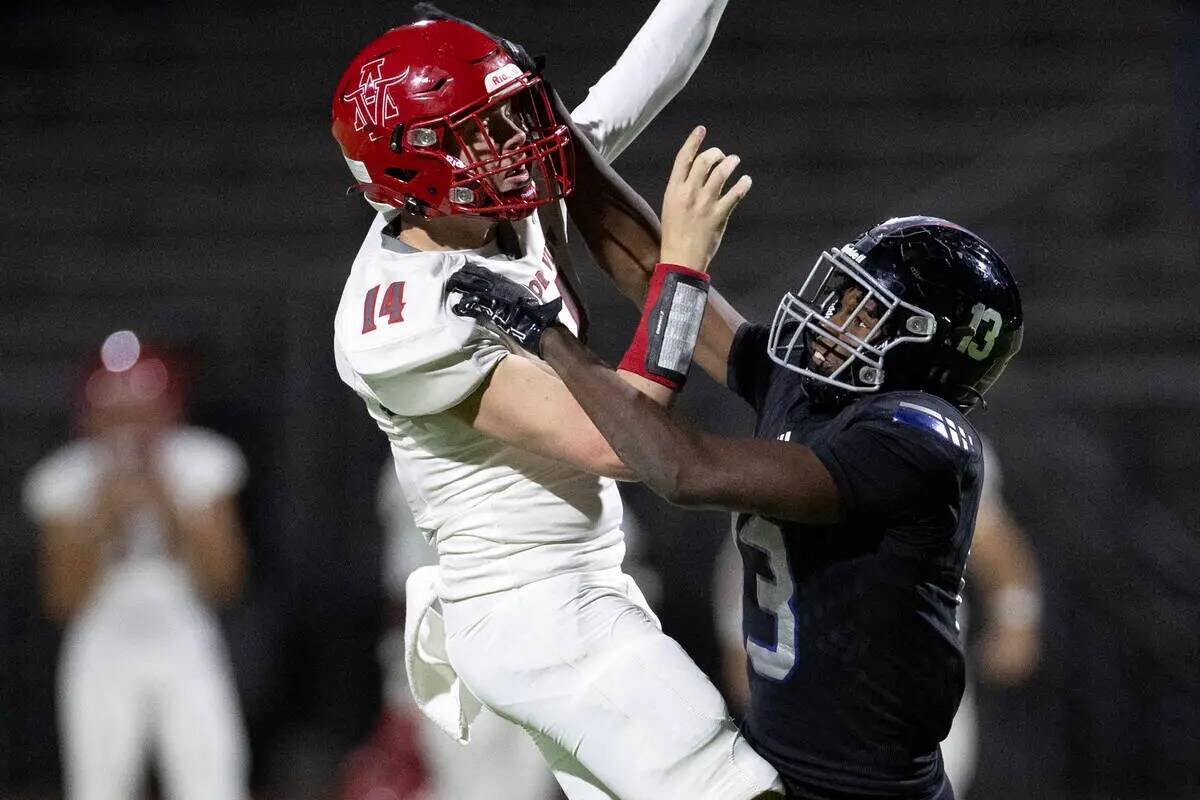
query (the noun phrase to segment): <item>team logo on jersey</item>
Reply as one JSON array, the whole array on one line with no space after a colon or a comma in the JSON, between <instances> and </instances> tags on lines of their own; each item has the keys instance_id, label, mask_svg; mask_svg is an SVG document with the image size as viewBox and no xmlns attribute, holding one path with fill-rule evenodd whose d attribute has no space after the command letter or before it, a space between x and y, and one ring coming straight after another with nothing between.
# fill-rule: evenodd
<instances>
[{"instance_id":1,"label":"team logo on jersey","mask_svg":"<svg viewBox=\"0 0 1200 800\"><path fill-rule=\"evenodd\" d=\"M355 90L345 95L344 99L354 103L355 109L354 127L357 132L368 128L368 137L373 141L380 137L387 122L399 116L399 111L388 90L391 86L404 80L410 72L410 67L406 67L401 74L384 78L383 73L384 58L365 63L360 72L360 82Z\"/></svg>"},{"instance_id":2,"label":"team logo on jersey","mask_svg":"<svg viewBox=\"0 0 1200 800\"><path fill-rule=\"evenodd\" d=\"M893 422L929 430L957 446L969 451L974 447L973 437L962 427L949 418L932 409L918 404L901 401L893 415Z\"/></svg>"}]
</instances>

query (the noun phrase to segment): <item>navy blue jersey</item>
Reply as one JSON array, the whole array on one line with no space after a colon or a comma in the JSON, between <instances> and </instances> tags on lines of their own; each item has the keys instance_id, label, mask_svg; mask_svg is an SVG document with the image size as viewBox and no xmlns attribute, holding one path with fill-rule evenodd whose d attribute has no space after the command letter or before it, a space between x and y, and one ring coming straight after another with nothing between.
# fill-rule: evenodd
<instances>
[{"instance_id":1,"label":"navy blue jersey","mask_svg":"<svg viewBox=\"0 0 1200 800\"><path fill-rule=\"evenodd\" d=\"M964 689L964 660L955 617L982 484L983 463L979 436L957 410L939 398L922 392L892 392L865 396L835 411L810 406L799 375L776 365L767 355L767 327L746 324L737 334L729 359L728 386L753 405L758 415L755 436L808 445L826 466L840 491L840 523L817 527L739 513L734 521L744 565L744 631L751 691L745 734L780 773L794 798L899 797L917 799L949 796L938 746L948 731Z\"/></svg>"}]
</instances>

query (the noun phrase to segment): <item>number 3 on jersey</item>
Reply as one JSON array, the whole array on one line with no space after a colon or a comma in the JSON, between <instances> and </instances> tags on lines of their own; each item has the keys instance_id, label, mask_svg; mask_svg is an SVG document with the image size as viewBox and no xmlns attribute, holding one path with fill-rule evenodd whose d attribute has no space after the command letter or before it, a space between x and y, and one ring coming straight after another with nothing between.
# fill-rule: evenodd
<instances>
[{"instance_id":1,"label":"number 3 on jersey","mask_svg":"<svg viewBox=\"0 0 1200 800\"><path fill-rule=\"evenodd\" d=\"M405 282L394 282L389 285L384 293L383 301L376 313L376 305L381 286L377 285L367 292L364 299L363 334L368 333L377 329L375 319L387 317L389 325L403 321L404 297Z\"/></svg>"},{"instance_id":2,"label":"number 3 on jersey","mask_svg":"<svg viewBox=\"0 0 1200 800\"><path fill-rule=\"evenodd\" d=\"M759 610L774 618L775 641L773 645L759 641L751 636L746 635L745 646L752 667L759 676L774 680L785 680L795 666L797 655L797 633L793 600L794 596L794 584L790 572L782 533L779 527L759 517L753 517L737 534L742 545L764 553L770 575L755 574L756 599Z\"/></svg>"}]
</instances>

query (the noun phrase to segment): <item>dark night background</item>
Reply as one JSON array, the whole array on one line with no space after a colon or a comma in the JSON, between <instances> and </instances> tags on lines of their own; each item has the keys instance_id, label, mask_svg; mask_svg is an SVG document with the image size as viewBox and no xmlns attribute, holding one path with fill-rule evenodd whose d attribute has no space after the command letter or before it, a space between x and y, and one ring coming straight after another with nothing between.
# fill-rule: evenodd
<instances>
[{"instance_id":1,"label":"dark night background","mask_svg":"<svg viewBox=\"0 0 1200 800\"><path fill-rule=\"evenodd\" d=\"M711 141L741 154L756 187L736 215L713 271L718 287L747 314L762 319L823 248L843 242L886 216L927 212L968 224L1003 252L1022 286L1027 324L1024 350L974 422L994 440L1005 469L1008 501L1039 554L1046 589L1046 654L1036 679L1020 689L983 691L981 761L971 798L1200 798L1200 441L1200 212L1200 10L1182 1L827 3L731 0L711 50L689 86L615 165L657 206L673 153L692 124L707 124ZM261 797L320 798L344 755L371 727L379 702L375 641L382 623L376 483L387 449L354 395L338 382L331 357L332 311L371 214L361 200L343 196L351 180L327 127L333 83L358 47L407 17L407 3L299 3L17 3L0 14L0 171L4 198L0 208L0 798L54 798L59 779L53 708L57 631L38 611L35 530L18 503L21 477L44 453L68 439L74 366L112 330L129 327L190 356L193 419L233 437L249 456L252 480L241 498L253 556L250 586L226 619L253 750L256 789ZM617 0L603 4L445 0L444 6L548 55L548 73L568 102L579 102L647 16L653 3ZM664 576L663 622L704 668L717 671L709 596L711 562L728 525L724 515L680 513L635 490L626 496L648 526L650 557ZM636 316L595 271L586 274L598 351L615 360ZM751 416L728 394L697 377L681 408L709 428L747 432Z\"/></svg>"}]
</instances>

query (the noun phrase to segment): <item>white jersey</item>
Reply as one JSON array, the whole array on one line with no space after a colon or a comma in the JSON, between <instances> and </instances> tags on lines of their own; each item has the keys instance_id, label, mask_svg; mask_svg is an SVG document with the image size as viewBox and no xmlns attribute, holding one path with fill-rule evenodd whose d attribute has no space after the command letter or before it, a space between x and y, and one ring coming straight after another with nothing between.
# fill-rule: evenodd
<instances>
[{"instance_id":1,"label":"white jersey","mask_svg":"<svg viewBox=\"0 0 1200 800\"><path fill-rule=\"evenodd\" d=\"M525 256L511 260L491 251L428 253L414 251L375 231L376 241L365 244L348 280L336 318L336 355L340 376L363 397L374 420L389 437L402 490L420 530L437 545L443 588L448 599L500 591L565 571L594 571L620 565L624 554L620 498L614 482L487 437L445 412L471 394L500 360L511 355L504 341L452 312L444 288L447 278L471 260L525 284L544 285L543 296L547 301L559 296L555 270L535 215L516 225ZM378 303L389 293L404 308L395 324L377 316ZM561 320L574 330L578 326L565 305ZM371 324L365 324L365 306L372 305Z\"/></svg>"},{"instance_id":2,"label":"white jersey","mask_svg":"<svg viewBox=\"0 0 1200 800\"><path fill-rule=\"evenodd\" d=\"M515 224L521 255L511 259L493 246L477 250L421 253L386 235L383 214L375 219L352 266L335 319L335 357L340 377L363 398L372 417L390 440L399 481L418 528L438 548L441 596L450 601L508 589L567 571L598 571L620 565L624 555L620 497L614 482L484 436L445 412L472 394L503 357L531 357L453 313L444 288L448 277L467 263L480 264L532 289L547 302L562 296L556 266L547 249L536 213ZM684 85L706 51L726 1L662 0L615 66L599 80L572 116L606 160L614 159ZM559 319L575 332L578 327L569 296Z\"/></svg>"},{"instance_id":3,"label":"white jersey","mask_svg":"<svg viewBox=\"0 0 1200 800\"><path fill-rule=\"evenodd\" d=\"M202 604L183 564L170 552L162 521L149 511L132 516L128 528L107 555L107 563L101 580L90 599L84 613L94 621L112 620L114 625L126 628L136 627L139 633L164 632L201 609ZM246 469L242 454L232 442L214 433L198 428L182 427L163 435L154 456L160 476L175 503L182 509L199 509L238 492L244 481ZM89 439L78 439L47 456L30 473L24 485L24 505L29 516L40 524L53 520L77 520L93 514L95 499L109 453L102 443Z\"/></svg>"}]
</instances>

